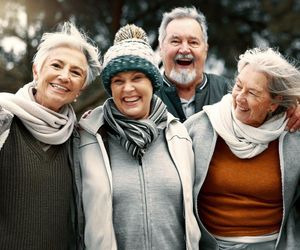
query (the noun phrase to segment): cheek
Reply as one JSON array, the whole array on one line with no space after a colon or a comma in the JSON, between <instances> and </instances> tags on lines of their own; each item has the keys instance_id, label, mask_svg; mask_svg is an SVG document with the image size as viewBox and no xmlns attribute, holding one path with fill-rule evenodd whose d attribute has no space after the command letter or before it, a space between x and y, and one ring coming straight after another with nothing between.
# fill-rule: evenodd
<instances>
[{"instance_id":1,"label":"cheek","mask_svg":"<svg viewBox=\"0 0 300 250\"><path fill-rule=\"evenodd\" d=\"M172 46L169 46L164 50L163 55L164 57L170 60L171 59L176 56L177 51L176 49L171 47Z\"/></svg>"},{"instance_id":2,"label":"cheek","mask_svg":"<svg viewBox=\"0 0 300 250\"><path fill-rule=\"evenodd\" d=\"M117 88L111 88L112 96L113 99L115 104L117 105L121 102L119 98L120 94L120 93Z\"/></svg>"},{"instance_id":3,"label":"cheek","mask_svg":"<svg viewBox=\"0 0 300 250\"><path fill-rule=\"evenodd\" d=\"M116 86L111 85L110 88L112 97L115 98L116 96L117 91L115 87Z\"/></svg>"},{"instance_id":4,"label":"cheek","mask_svg":"<svg viewBox=\"0 0 300 250\"><path fill-rule=\"evenodd\" d=\"M39 78L39 80L37 82L36 89L40 91L45 91L47 87L47 85L44 79L43 78Z\"/></svg>"},{"instance_id":5,"label":"cheek","mask_svg":"<svg viewBox=\"0 0 300 250\"><path fill-rule=\"evenodd\" d=\"M232 92L232 102L235 107L236 105L236 100L237 96L235 92L234 93L234 89Z\"/></svg>"},{"instance_id":6,"label":"cheek","mask_svg":"<svg viewBox=\"0 0 300 250\"><path fill-rule=\"evenodd\" d=\"M77 93L82 92L80 91L84 90L84 82L81 81L77 84L76 85L74 88L74 91Z\"/></svg>"},{"instance_id":7,"label":"cheek","mask_svg":"<svg viewBox=\"0 0 300 250\"><path fill-rule=\"evenodd\" d=\"M266 111L265 105L261 103L257 103L253 104L249 103L249 105L251 109L251 116L254 117L263 117L265 116L267 112Z\"/></svg>"}]
</instances>

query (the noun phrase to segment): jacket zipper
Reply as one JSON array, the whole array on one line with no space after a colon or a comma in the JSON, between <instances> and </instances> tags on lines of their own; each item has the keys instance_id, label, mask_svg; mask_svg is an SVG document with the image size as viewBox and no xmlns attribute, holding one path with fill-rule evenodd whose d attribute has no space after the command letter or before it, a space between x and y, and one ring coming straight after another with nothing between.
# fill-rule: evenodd
<instances>
[{"instance_id":1,"label":"jacket zipper","mask_svg":"<svg viewBox=\"0 0 300 250\"><path fill-rule=\"evenodd\" d=\"M143 197L142 196L144 207L144 221L145 227L144 231L145 235L145 245L146 249L151 249L150 243L150 239L149 234L150 236L150 230L148 220L148 212L147 203L146 188L144 174L143 166L141 157L138 158L139 166L139 172Z\"/></svg>"}]
</instances>

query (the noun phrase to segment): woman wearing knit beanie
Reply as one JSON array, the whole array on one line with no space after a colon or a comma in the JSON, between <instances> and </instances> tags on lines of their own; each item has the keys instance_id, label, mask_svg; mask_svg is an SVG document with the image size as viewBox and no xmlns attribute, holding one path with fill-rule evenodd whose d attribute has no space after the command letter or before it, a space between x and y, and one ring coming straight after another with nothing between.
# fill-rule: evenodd
<instances>
[{"instance_id":1,"label":"woman wearing knit beanie","mask_svg":"<svg viewBox=\"0 0 300 250\"><path fill-rule=\"evenodd\" d=\"M126 25L116 33L114 44L105 54L101 76L104 87L111 97L101 106L90 112L88 116L81 119L80 124L83 129L81 136L80 158L82 167L83 189L83 203L86 221L85 232L85 242L87 249L124 249L131 250L154 249L174 250L189 249L198 249L200 233L193 211L192 193L194 170L194 157L190 139L184 126L168 112L163 102L153 93L160 86L162 79L156 63L154 53L149 44L145 32L140 28L134 25Z\"/></svg>"}]
</instances>

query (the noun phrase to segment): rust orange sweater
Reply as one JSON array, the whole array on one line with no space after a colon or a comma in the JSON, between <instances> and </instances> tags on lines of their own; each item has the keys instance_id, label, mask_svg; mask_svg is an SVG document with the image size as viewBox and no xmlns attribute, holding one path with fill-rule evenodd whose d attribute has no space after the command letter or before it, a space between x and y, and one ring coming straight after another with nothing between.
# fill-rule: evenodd
<instances>
[{"instance_id":1,"label":"rust orange sweater","mask_svg":"<svg viewBox=\"0 0 300 250\"><path fill-rule=\"evenodd\" d=\"M281 180L277 140L270 143L268 149L256 157L249 159L240 159L233 154L225 142L219 136L215 150L207 175L206 179L198 197L198 208L200 219L211 233L221 236L257 236L277 232L279 230L282 217L282 203Z\"/></svg>"}]
</instances>

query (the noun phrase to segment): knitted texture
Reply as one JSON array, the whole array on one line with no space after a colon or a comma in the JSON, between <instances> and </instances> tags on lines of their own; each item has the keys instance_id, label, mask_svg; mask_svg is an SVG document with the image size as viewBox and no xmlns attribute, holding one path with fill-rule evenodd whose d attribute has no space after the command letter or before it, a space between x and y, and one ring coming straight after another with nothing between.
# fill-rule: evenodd
<instances>
[{"instance_id":1,"label":"knitted texture","mask_svg":"<svg viewBox=\"0 0 300 250\"><path fill-rule=\"evenodd\" d=\"M0 225L0 249L19 250L37 250L70 249L70 242L75 238L72 226L70 206L73 195L72 182L72 173L68 161L68 154L67 143L59 145L53 145L45 152L41 149L41 145L37 141L30 133L19 119L15 117L10 128L10 134L0 152L0 212L1 216Z\"/></svg>"},{"instance_id":2,"label":"knitted texture","mask_svg":"<svg viewBox=\"0 0 300 250\"><path fill-rule=\"evenodd\" d=\"M103 65L103 70L101 74L102 83L108 94L111 95L111 78L115 75L121 72L132 71L138 71L142 72L151 80L154 91L157 90L162 83L162 77L159 71L153 50L149 44L147 36L144 30L134 25L127 25L123 27L116 33L113 46L111 46L104 56Z\"/></svg>"}]
</instances>

